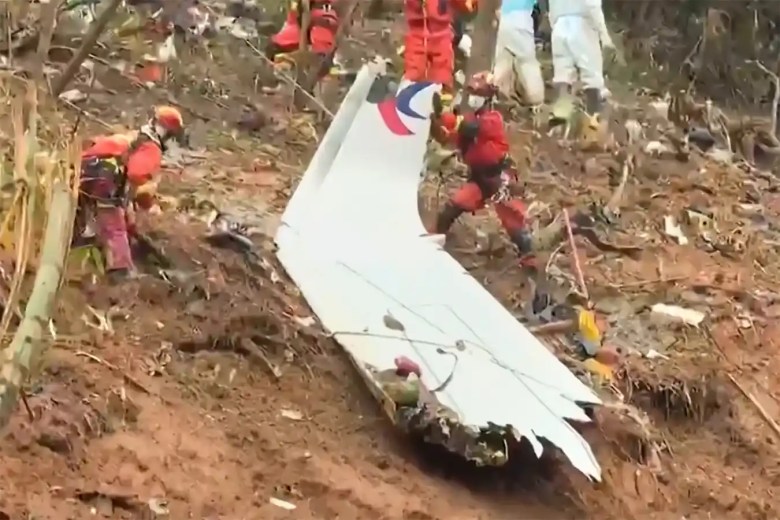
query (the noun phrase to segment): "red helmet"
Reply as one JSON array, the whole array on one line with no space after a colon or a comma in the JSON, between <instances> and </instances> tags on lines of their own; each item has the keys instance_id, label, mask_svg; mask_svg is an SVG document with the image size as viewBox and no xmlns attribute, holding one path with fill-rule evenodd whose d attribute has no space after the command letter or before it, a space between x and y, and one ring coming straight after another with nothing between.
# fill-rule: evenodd
<instances>
[{"instance_id":1,"label":"red helmet","mask_svg":"<svg viewBox=\"0 0 780 520\"><path fill-rule=\"evenodd\" d=\"M156 106L154 112L154 121L170 135L176 135L181 133L184 127L182 114L177 108L170 106Z\"/></svg>"},{"instance_id":2,"label":"red helmet","mask_svg":"<svg viewBox=\"0 0 780 520\"><path fill-rule=\"evenodd\" d=\"M486 98L494 97L498 93L498 89L495 83L494 78L492 73L488 71L484 71L473 74L466 83L466 90L469 94Z\"/></svg>"}]
</instances>

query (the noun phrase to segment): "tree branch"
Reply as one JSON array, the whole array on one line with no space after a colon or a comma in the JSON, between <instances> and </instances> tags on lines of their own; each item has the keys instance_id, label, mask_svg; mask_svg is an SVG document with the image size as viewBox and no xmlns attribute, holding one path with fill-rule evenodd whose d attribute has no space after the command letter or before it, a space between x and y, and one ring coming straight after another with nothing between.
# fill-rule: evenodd
<instances>
[{"instance_id":1,"label":"tree branch","mask_svg":"<svg viewBox=\"0 0 780 520\"><path fill-rule=\"evenodd\" d=\"M772 79L774 83L774 95L772 104L771 121L771 126L770 131L772 136L777 137L778 104L780 103L780 77L775 73L770 70L758 60L749 60L748 62L754 64Z\"/></svg>"},{"instance_id":2,"label":"tree branch","mask_svg":"<svg viewBox=\"0 0 780 520\"><path fill-rule=\"evenodd\" d=\"M97 19L92 24L80 47L52 88L52 95L57 98L76 74L84 60L85 60L110 21L116 12L122 0L111 0Z\"/></svg>"}]
</instances>

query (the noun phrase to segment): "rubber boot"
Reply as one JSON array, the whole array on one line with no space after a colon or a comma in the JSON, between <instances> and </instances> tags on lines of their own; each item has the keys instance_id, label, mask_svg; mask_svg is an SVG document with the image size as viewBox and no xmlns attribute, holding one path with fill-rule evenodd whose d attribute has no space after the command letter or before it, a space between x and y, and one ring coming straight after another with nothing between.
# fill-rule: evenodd
<instances>
[{"instance_id":1,"label":"rubber boot","mask_svg":"<svg viewBox=\"0 0 780 520\"><path fill-rule=\"evenodd\" d=\"M595 88L584 89L585 101L585 107L588 114L592 116L600 113L602 109L602 96L601 89Z\"/></svg>"},{"instance_id":2,"label":"rubber boot","mask_svg":"<svg viewBox=\"0 0 780 520\"><path fill-rule=\"evenodd\" d=\"M434 234L439 234L446 235L449 230L454 223L461 215L464 211L460 208L449 202L448 202L440 212L437 217L435 228L433 231Z\"/></svg>"},{"instance_id":3,"label":"rubber boot","mask_svg":"<svg viewBox=\"0 0 780 520\"><path fill-rule=\"evenodd\" d=\"M595 88L584 89L586 118L582 126L581 124L579 139L581 144L585 150L597 150L602 147L607 136L607 132L606 125L602 123L601 113L603 102L601 89Z\"/></svg>"},{"instance_id":4,"label":"rubber boot","mask_svg":"<svg viewBox=\"0 0 780 520\"><path fill-rule=\"evenodd\" d=\"M520 267L529 272L528 274L533 274L536 268L536 259L533 253L533 235L526 229L520 229L510 233L510 239L517 249Z\"/></svg>"},{"instance_id":5,"label":"rubber boot","mask_svg":"<svg viewBox=\"0 0 780 520\"><path fill-rule=\"evenodd\" d=\"M555 126L561 124L565 124L570 118L574 110L574 103L571 94L571 85L567 83L555 83L553 86L553 96L552 112L550 118L550 125Z\"/></svg>"}]
</instances>

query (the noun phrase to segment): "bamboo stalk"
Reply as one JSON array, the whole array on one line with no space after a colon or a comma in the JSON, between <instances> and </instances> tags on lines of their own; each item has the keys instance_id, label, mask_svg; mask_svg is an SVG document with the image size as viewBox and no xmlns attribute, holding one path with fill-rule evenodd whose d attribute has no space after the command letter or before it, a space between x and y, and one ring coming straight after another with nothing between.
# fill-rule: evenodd
<instances>
[{"instance_id":1,"label":"bamboo stalk","mask_svg":"<svg viewBox=\"0 0 780 520\"><path fill-rule=\"evenodd\" d=\"M14 309L18 306L19 294L35 241L35 218L37 213L38 195L38 184L34 169L33 159L37 148L37 91L34 84L27 83L28 122L26 133L24 128L22 103L19 99L13 106L13 121L15 141L15 171L14 176L17 190L21 192L20 203L9 210L15 212L16 219L14 223L16 234L15 246L16 252L16 265L4 311L0 323L0 332L7 332Z\"/></svg>"},{"instance_id":2,"label":"bamboo stalk","mask_svg":"<svg viewBox=\"0 0 780 520\"><path fill-rule=\"evenodd\" d=\"M75 201L71 187L67 181L59 179L52 185L52 200L49 212L40 264L24 317L11 343L0 360L0 429L7 424L20 396L22 386L42 359L47 343L43 340L63 274L66 254L69 246L72 225L70 218L74 211Z\"/></svg>"}]
</instances>

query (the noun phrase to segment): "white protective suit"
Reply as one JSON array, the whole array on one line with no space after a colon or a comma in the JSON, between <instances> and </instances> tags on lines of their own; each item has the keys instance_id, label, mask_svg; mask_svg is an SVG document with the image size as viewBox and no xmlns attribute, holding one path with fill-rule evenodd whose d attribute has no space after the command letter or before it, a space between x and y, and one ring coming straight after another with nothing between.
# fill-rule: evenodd
<instances>
[{"instance_id":1,"label":"white protective suit","mask_svg":"<svg viewBox=\"0 0 780 520\"><path fill-rule=\"evenodd\" d=\"M613 47L603 13L601 0L549 0L549 16L552 29L551 43L554 73L553 82L571 84L576 80L578 70L584 89L597 89L601 91L604 87L602 47Z\"/></svg>"},{"instance_id":2,"label":"white protective suit","mask_svg":"<svg viewBox=\"0 0 780 520\"><path fill-rule=\"evenodd\" d=\"M508 97L512 97L518 79L521 83L525 96L525 100L532 105L538 105L544 103L544 83L539 62L536 57L536 53L532 13L536 0L504 0L502 4L497 36L494 72L495 79L501 93Z\"/></svg>"}]
</instances>

